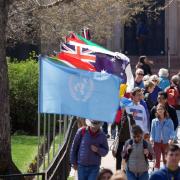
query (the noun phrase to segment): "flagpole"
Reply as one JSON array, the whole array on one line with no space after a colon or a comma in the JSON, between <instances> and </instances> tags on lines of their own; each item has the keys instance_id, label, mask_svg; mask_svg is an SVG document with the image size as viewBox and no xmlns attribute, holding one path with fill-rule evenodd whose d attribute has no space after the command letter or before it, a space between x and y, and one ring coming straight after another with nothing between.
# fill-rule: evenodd
<instances>
[{"instance_id":1,"label":"flagpole","mask_svg":"<svg viewBox=\"0 0 180 180\"><path fill-rule=\"evenodd\" d=\"M40 113L38 113L38 149L37 162L37 173L39 173L39 162L40 156L39 158L40 151L39 153L40 149ZM39 180L39 176L37 176L37 179Z\"/></svg>"},{"instance_id":2,"label":"flagpole","mask_svg":"<svg viewBox=\"0 0 180 180\"><path fill-rule=\"evenodd\" d=\"M48 167L50 163L50 114L48 114Z\"/></svg>"},{"instance_id":3,"label":"flagpole","mask_svg":"<svg viewBox=\"0 0 180 180\"><path fill-rule=\"evenodd\" d=\"M55 155L55 135L56 127L55 129L56 125L56 114L54 114L54 118L53 127L53 159Z\"/></svg>"},{"instance_id":4,"label":"flagpole","mask_svg":"<svg viewBox=\"0 0 180 180\"><path fill-rule=\"evenodd\" d=\"M46 146L46 115L44 112L44 118L43 116L44 124L44 133L43 131L44 138L43 136L44 140L43 138L44 143L43 150L43 170L45 170L45 164L46 158L45 160Z\"/></svg>"}]
</instances>

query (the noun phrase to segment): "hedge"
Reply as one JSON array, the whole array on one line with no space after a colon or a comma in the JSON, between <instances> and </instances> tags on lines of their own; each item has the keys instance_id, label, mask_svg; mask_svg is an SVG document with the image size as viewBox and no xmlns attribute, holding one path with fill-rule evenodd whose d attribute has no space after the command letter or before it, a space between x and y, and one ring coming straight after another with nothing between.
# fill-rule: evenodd
<instances>
[{"instance_id":1,"label":"hedge","mask_svg":"<svg viewBox=\"0 0 180 180\"><path fill-rule=\"evenodd\" d=\"M9 86L10 90L10 111L12 131L13 132L17 130L22 130L33 134L37 132L37 120L38 98L38 65L37 61L31 58L29 60L23 61L18 62L18 61L8 63Z\"/></svg>"}]
</instances>

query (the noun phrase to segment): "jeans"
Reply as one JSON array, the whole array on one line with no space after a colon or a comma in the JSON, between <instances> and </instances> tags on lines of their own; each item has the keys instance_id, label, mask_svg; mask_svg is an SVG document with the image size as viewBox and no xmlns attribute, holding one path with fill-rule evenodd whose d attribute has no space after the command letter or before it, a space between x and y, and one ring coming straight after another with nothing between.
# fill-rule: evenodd
<instances>
[{"instance_id":1,"label":"jeans","mask_svg":"<svg viewBox=\"0 0 180 180\"><path fill-rule=\"evenodd\" d=\"M78 165L78 180L96 180L99 172L99 165L89 166Z\"/></svg>"},{"instance_id":2,"label":"jeans","mask_svg":"<svg viewBox=\"0 0 180 180\"><path fill-rule=\"evenodd\" d=\"M149 178L148 172L145 172L139 175L137 174L138 175L134 175L136 174L128 170L126 171L127 179L128 180L148 180Z\"/></svg>"}]
</instances>

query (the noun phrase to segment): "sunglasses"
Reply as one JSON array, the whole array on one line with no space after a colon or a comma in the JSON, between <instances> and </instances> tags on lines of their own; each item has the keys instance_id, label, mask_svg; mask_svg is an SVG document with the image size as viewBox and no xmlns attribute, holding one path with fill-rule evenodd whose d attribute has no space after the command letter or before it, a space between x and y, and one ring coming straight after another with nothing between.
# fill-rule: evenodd
<instances>
[{"instance_id":1,"label":"sunglasses","mask_svg":"<svg viewBox=\"0 0 180 180\"><path fill-rule=\"evenodd\" d=\"M139 75L143 76L145 74L139 73L136 74Z\"/></svg>"}]
</instances>

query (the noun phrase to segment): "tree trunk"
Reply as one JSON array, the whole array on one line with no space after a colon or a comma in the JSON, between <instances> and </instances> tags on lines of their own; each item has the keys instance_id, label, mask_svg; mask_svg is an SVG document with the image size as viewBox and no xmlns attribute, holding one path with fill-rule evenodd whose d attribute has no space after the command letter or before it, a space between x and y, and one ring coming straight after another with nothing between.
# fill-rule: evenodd
<instances>
[{"instance_id":1,"label":"tree trunk","mask_svg":"<svg viewBox=\"0 0 180 180\"><path fill-rule=\"evenodd\" d=\"M1 175L20 172L18 170L12 161L11 152L10 130L10 118L9 113L10 115L9 108L9 97L8 76L8 72L6 58L6 33L5 35L6 27L8 10L9 0L0 0L0 175Z\"/></svg>"}]
</instances>

